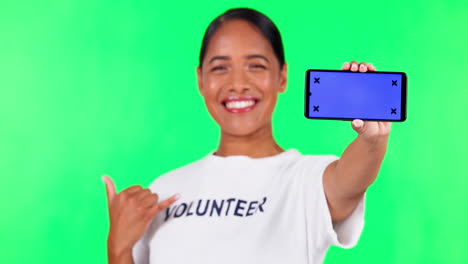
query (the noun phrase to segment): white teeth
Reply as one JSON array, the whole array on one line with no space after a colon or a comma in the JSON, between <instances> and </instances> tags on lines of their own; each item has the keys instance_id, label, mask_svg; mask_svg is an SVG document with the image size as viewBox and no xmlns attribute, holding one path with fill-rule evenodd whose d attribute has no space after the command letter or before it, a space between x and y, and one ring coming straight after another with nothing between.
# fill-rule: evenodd
<instances>
[{"instance_id":1,"label":"white teeth","mask_svg":"<svg viewBox=\"0 0 468 264\"><path fill-rule=\"evenodd\" d=\"M226 107L229 109L238 108L244 108L255 104L255 102L254 100L251 100L247 101L234 101L226 103Z\"/></svg>"}]
</instances>

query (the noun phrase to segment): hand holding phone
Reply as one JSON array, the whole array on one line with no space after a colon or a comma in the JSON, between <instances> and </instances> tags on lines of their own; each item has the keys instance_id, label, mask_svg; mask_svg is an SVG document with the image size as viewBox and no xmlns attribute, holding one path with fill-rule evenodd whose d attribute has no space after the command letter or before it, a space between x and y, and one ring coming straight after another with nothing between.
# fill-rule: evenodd
<instances>
[{"instance_id":1,"label":"hand holding phone","mask_svg":"<svg viewBox=\"0 0 468 264\"><path fill-rule=\"evenodd\" d=\"M359 119L373 121L402 122L406 120L407 98L407 75L403 72L374 71L368 72L356 72L341 70L310 69L306 71L305 96L305 117L311 119L348 120Z\"/></svg>"}]
</instances>

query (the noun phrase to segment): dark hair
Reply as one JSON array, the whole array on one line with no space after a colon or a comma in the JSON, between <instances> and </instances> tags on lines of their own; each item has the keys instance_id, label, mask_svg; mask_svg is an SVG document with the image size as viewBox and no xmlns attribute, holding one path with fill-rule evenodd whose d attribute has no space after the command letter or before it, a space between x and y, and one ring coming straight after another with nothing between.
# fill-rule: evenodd
<instances>
[{"instance_id":1,"label":"dark hair","mask_svg":"<svg viewBox=\"0 0 468 264\"><path fill-rule=\"evenodd\" d=\"M285 61L282 41L280 33L278 29L271 19L262 13L250 8L234 8L228 10L214 19L209 25L203 37L199 60L199 66L201 67L204 58L206 54L208 43L214 34L223 24L225 22L236 19L244 20L258 28L265 38L269 41L279 62L280 70L283 66Z\"/></svg>"}]
</instances>

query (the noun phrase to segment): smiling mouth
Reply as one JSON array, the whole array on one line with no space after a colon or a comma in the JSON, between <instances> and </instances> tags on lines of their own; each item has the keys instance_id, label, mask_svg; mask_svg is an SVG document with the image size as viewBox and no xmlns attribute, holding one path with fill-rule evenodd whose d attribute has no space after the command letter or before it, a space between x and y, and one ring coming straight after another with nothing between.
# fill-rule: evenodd
<instances>
[{"instance_id":1,"label":"smiling mouth","mask_svg":"<svg viewBox=\"0 0 468 264\"><path fill-rule=\"evenodd\" d=\"M222 103L224 107L228 112L235 113L242 113L250 111L256 106L259 101L260 100L253 99L249 100L240 100L224 102Z\"/></svg>"}]
</instances>

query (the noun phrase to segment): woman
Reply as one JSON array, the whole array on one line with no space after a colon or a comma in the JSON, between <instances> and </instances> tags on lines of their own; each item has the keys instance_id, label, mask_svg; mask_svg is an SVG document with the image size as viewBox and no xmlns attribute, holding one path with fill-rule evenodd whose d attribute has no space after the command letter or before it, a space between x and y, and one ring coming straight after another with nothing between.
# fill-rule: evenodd
<instances>
[{"instance_id":1,"label":"woman","mask_svg":"<svg viewBox=\"0 0 468 264\"><path fill-rule=\"evenodd\" d=\"M321 263L330 244L348 248L356 244L363 226L364 202L365 191L376 178L385 153L391 123L352 121L352 127L359 135L346 149L340 158L332 155L303 155L294 149L284 150L276 142L272 133L272 114L279 94L286 90L287 70L279 31L270 19L253 9L230 9L215 19L209 26L203 39L197 75L199 90L211 115L220 127L221 137L218 149L199 160L158 177L147 190L137 185L130 187L117 194L110 178L104 176L109 204L110 226L108 241L108 254L110 263L289 263ZM343 64L342 70L367 72L376 70L371 64L353 62Z\"/></svg>"}]
</instances>

